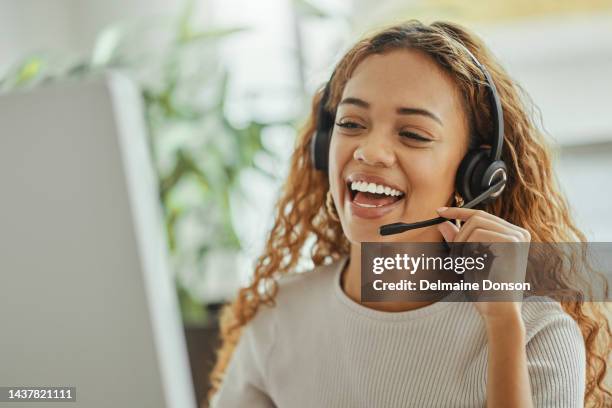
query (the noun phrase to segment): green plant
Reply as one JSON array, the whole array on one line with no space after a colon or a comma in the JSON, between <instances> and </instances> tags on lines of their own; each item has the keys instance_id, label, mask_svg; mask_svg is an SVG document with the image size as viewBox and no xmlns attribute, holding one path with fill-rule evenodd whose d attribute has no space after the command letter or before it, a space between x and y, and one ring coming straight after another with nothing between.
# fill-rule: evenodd
<instances>
[{"instance_id":1,"label":"green plant","mask_svg":"<svg viewBox=\"0 0 612 408\"><path fill-rule=\"evenodd\" d=\"M239 126L232 123L226 116L226 102L228 75L219 63L216 55L217 47L224 38L244 30L242 27L200 30L191 21L193 3L189 2L184 11L178 18L116 24L102 31L90 56L83 58L57 57L50 53L32 55L15 64L0 80L0 89L11 89L35 86L62 78L85 77L109 69L119 69L129 74L141 88L150 140L150 148L159 179L160 199L164 209L169 247L172 255L174 268L191 268L202 275L202 262L207 253L218 248L237 252L241 245L235 233L230 214L230 196L238 187L238 177L246 168L266 172L256 166L255 155L264 153L273 158L274 154L266 149L262 141L262 133L267 127L279 124L250 121ZM195 296L188 285L177 278L177 286L182 314L186 323L202 323L206 317L202 301Z\"/></svg>"}]
</instances>

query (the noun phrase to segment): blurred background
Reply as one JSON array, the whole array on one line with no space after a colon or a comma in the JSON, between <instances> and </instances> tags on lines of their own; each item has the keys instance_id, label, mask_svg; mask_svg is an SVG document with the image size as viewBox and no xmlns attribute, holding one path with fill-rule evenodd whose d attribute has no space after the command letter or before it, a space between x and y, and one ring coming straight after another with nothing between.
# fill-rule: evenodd
<instances>
[{"instance_id":1,"label":"blurred background","mask_svg":"<svg viewBox=\"0 0 612 408\"><path fill-rule=\"evenodd\" d=\"M314 90L327 80L338 57L360 36L381 26L411 18L457 21L476 31L540 109L545 130L556 150L558 178L571 204L574 216L591 241L612 241L612 219L606 215L612 195L608 180L612 171L612 0L515 0L511 2L431 0L262 0L254 1L222 0L0 0L0 92L29 88L60 79L84 77L105 69L125 70L139 85L145 105L151 152L159 180L160 199L164 212L173 273L181 308L198 398L204 394L216 338L216 310L249 278L255 258L259 255L272 222L273 206L286 170L297 129L304 119Z\"/></svg>"}]
</instances>

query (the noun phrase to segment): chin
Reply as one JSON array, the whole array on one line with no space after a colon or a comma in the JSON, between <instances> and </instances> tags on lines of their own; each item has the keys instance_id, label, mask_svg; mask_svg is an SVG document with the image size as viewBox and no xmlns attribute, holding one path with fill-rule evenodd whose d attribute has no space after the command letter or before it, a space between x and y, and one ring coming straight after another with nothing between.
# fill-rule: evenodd
<instances>
[{"instance_id":1,"label":"chin","mask_svg":"<svg viewBox=\"0 0 612 408\"><path fill-rule=\"evenodd\" d=\"M379 234L379 227L386 224L399 221L395 220L382 222L379 220L361 220L357 217L347 217L342 222L344 232L349 241L354 244L366 242L436 242L440 240L438 236L440 234L435 226L405 232L399 234L383 236Z\"/></svg>"},{"instance_id":2,"label":"chin","mask_svg":"<svg viewBox=\"0 0 612 408\"><path fill-rule=\"evenodd\" d=\"M379 234L379 227L386 223L374 220L359 220L354 218L349 220L343 221L343 230L348 239L351 243L374 242L395 242L402 241L405 234L401 234L388 236L383 236Z\"/></svg>"}]
</instances>

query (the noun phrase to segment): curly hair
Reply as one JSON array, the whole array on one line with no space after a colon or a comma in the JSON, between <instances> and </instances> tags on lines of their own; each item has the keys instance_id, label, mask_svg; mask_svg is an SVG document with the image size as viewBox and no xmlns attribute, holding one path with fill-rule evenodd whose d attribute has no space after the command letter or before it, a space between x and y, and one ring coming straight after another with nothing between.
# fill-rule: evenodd
<instances>
[{"instance_id":1,"label":"curly hair","mask_svg":"<svg viewBox=\"0 0 612 408\"><path fill-rule=\"evenodd\" d=\"M553 171L551 150L536 123L540 113L527 94L503 69L478 37L459 25L447 22L435 22L427 25L415 20L381 30L357 42L338 63L330 85L330 95L325 108L334 113L345 85L358 64L370 55L405 49L415 49L426 53L454 80L461 91L468 118L471 136L492 134L491 114L482 72L467 55L464 46L486 67L496 85L503 108L505 137L502 158L509 167L509 179L500 199L486 206L485 210L529 231L533 242L586 242L586 238L571 219L568 204L560 192ZM235 300L224 307L220 319L222 345L217 352L217 361L210 377L212 387L208 394L209 400L219 388L242 329L254 316L261 305L274 306L278 277L293 271L301 260L308 257L315 266L333 261L349 254L349 243L338 221L330 217L325 205L329 182L326 174L313 169L310 143L316 128L318 107L321 102L323 89L319 89L313 99L310 116L298 135L296 147L291 159L289 173L276 207L274 224L268 236L264 252L257 260L252 283L240 289ZM609 406L612 395L604 384L610 352L612 333L602 304L571 300L561 302L562 307L579 325L585 342L587 361L585 406ZM569 288L567 276L559 268L548 277L559 286Z\"/></svg>"}]
</instances>

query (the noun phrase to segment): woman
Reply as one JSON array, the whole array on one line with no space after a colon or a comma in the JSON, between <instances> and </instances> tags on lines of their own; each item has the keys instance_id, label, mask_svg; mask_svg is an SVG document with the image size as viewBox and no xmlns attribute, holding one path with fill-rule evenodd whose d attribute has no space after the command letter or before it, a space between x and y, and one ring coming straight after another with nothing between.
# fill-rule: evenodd
<instances>
[{"instance_id":1,"label":"woman","mask_svg":"<svg viewBox=\"0 0 612 408\"><path fill-rule=\"evenodd\" d=\"M253 283L240 291L236 300L224 310L221 323L222 343L212 375L212 406L371 407L439 406L545 407L610 406L610 394L603 386L611 332L598 306L579 302L470 303L466 302L360 302L360 242L561 242L586 240L569 217L566 203L554 183L550 154L542 136L533 123L518 88L476 37L456 24L410 22L384 30L357 43L340 61L331 79L326 99L321 91L315 96L309 121L300 134L265 252L258 260ZM502 159L507 164L508 180L502 194L479 211L453 207L460 199L454 181L461 161L472 149L492 144L481 135L491 135L494 119L483 73L471 55L489 71L503 109L505 138ZM327 173L314 170L310 144L321 116L327 111L333 116ZM463 221L462 226L447 222L386 237L379 236L379 226L399 221L413 222L439 216ZM294 273L307 249L316 268L306 273ZM365 194L362 183L375 183L379 196Z\"/></svg>"}]
</instances>

